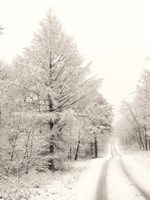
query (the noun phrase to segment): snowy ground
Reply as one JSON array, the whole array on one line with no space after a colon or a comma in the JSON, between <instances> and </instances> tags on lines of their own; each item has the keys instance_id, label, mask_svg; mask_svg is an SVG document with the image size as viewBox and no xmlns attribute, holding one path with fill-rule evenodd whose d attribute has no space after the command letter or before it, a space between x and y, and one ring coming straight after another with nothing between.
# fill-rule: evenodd
<instances>
[{"instance_id":1,"label":"snowy ground","mask_svg":"<svg viewBox=\"0 0 150 200\"><path fill-rule=\"evenodd\" d=\"M137 181L150 195L150 151L139 151L137 152L136 152L124 155L124 161L126 164L126 165L130 170L130 171L133 175Z\"/></svg>"},{"instance_id":2,"label":"snowy ground","mask_svg":"<svg viewBox=\"0 0 150 200\"><path fill-rule=\"evenodd\" d=\"M0 185L0 199L11 200L67 200L134 200L143 200L144 198L142 194L138 190L127 175L126 175L121 167L120 160L122 161L129 174L132 174L138 184L142 186L149 194L150 192L150 151L138 151L122 153L121 157L116 153L112 151L111 146L110 147L107 156L96 159L74 162L69 166L68 170L61 172L57 172L53 173L51 172L35 174L37 173L31 173L30 176L25 176L21 178L13 178L5 179L1 180ZM105 181L101 183L102 177L102 173L104 173L106 177L106 184ZM103 189L106 190L106 196L103 198L101 195ZM144 199L150 199L149 197ZM119 153L121 154L121 150Z\"/></svg>"},{"instance_id":3,"label":"snowy ground","mask_svg":"<svg viewBox=\"0 0 150 200\"><path fill-rule=\"evenodd\" d=\"M1 180L0 185L0 199L11 200L28 200L26 199L37 200L85 200L83 199L89 200L93 199L95 194L96 187L100 172L100 169L103 163L103 158L98 158L100 159L96 159L84 161L80 161L72 163L68 171L63 172L47 173L41 173L37 174L35 173L31 173L30 176L25 176L20 179L12 177L13 178L5 179Z\"/></svg>"},{"instance_id":4,"label":"snowy ground","mask_svg":"<svg viewBox=\"0 0 150 200\"><path fill-rule=\"evenodd\" d=\"M124 173L121 168L118 157L114 157L116 158L113 158L108 168L107 179L107 187L108 187L107 191L108 199L111 200L144 200L144 199L138 191L132 184L128 178Z\"/></svg>"}]
</instances>

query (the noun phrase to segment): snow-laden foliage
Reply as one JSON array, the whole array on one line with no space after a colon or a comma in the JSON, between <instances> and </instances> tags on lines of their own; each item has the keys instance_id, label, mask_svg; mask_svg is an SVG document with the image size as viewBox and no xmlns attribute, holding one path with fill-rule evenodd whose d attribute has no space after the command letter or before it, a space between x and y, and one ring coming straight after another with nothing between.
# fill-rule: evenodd
<instances>
[{"instance_id":1,"label":"snow-laden foliage","mask_svg":"<svg viewBox=\"0 0 150 200\"><path fill-rule=\"evenodd\" d=\"M133 137L132 138L134 143L136 143L140 146L139 147L147 150L150 148L149 143L150 145L150 71L148 70L144 70L141 77L140 81L138 83L135 93L134 98L132 102L123 102L122 108L121 111L124 115L125 117L128 121L128 123L126 123L126 129L128 129L130 133L131 134L128 134L126 131L126 135L129 135L131 136L129 137L124 136L129 140L129 138Z\"/></svg>"},{"instance_id":2,"label":"snow-laden foliage","mask_svg":"<svg viewBox=\"0 0 150 200\"><path fill-rule=\"evenodd\" d=\"M92 150L95 145L96 152L98 147L97 143L100 135L111 130L112 116L112 111L111 107L104 98L98 91L101 84L101 80L89 76L89 70L91 63L86 64L82 56L81 56L73 39L66 34L61 24L51 9L50 9L45 18L40 24L39 29L35 33L30 46L24 49L23 54L15 58L10 66L10 70L6 77L4 72L0 70L0 80L4 86L4 90L1 89L1 105L3 105L1 108L1 143L5 142L5 146L1 145L1 172L7 174L11 173L20 175L23 173L28 173L33 168L39 171L44 171L48 168L52 170L63 168L64 164L67 160L78 159L79 155L86 156L88 151Z\"/></svg>"}]
</instances>

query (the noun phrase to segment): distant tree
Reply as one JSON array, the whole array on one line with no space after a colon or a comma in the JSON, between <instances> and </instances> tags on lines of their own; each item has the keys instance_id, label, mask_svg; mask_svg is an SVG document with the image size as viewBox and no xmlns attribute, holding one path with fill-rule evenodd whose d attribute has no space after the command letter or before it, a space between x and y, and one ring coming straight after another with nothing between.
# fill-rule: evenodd
<instances>
[{"instance_id":1,"label":"distant tree","mask_svg":"<svg viewBox=\"0 0 150 200\"><path fill-rule=\"evenodd\" d=\"M97 95L97 99L96 97L95 102L92 103L87 110L88 116L90 123L91 128L91 132L93 136L94 144L94 157L97 158L98 156L98 140L99 134L105 134L105 132L111 132L112 130L112 123L113 117L112 108L103 97L102 95Z\"/></svg>"},{"instance_id":2,"label":"distant tree","mask_svg":"<svg viewBox=\"0 0 150 200\"><path fill-rule=\"evenodd\" d=\"M0 34L4 34L3 33L2 31L4 30L4 28L1 24L0 26Z\"/></svg>"},{"instance_id":3,"label":"distant tree","mask_svg":"<svg viewBox=\"0 0 150 200\"><path fill-rule=\"evenodd\" d=\"M150 114L149 116L150 110L150 71L148 70L144 70L142 74L141 78L139 81L136 89L134 98L132 103L130 102L126 102L124 101L122 105L121 111L128 120L133 128L132 133L134 135L136 135L136 139L135 141L139 144L140 148L146 149L146 150L150 148L150 139L147 138L147 132L149 132L150 128Z\"/></svg>"},{"instance_id":4,"label":"distant tree","mask_svg":"<svg viewBox=\"0 0 150 200\"><path fill-rule=\"evenodd\" d=\"M137 114L137 110L135 106L133 106L135 105L128 102L125 102L124 100L121 111L132 124L133 125L134 125L136 133L138 144L139 142L140 147L144 148L143 137L143 135L142 126L140 122Z\"/></svg>"},{"instance_id":5,"label":"distant tree","mask_svg":"<svg viewBox=\"0 0 150 200\"><path fill-rule=\"evenodd\" d=\"M88 98L85 98L79 107L79 118L81 122L80 123L81 125L78 138L80 138L78 140L75 157L75 160L77 160L78 156L79 148L82 143L82 141L92 144L92 150L94 154L94 157L98 157L98 137L99 139L101 134L105 134L107 132L111 132L112 121L113 117L112 109L111 105L108 104L104 97L95 90ZM93 147L94 145L94 149L93 151ZM82 117L82 121L81 119Z\"/></svg>"}]
</instances>

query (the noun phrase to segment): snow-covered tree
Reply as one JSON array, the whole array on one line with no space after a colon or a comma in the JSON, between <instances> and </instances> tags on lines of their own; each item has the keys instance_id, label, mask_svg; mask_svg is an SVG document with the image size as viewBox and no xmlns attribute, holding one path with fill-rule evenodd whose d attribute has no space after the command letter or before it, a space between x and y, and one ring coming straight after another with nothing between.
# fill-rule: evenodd
<instances>
[{"instance_id":1,"label":"snow-covered tree","mask_svg":"<svg viewBox=\"0 0 150 200\"><path fill-rule=\"evenodd\" d=\"M148 133L150 129L150 85L150 71L148 70L144 70L141 77L140 81L139 81L136 89L134 98L132 103L130 102L123 102L122 109L121 113L122 112L130 122L132 126L134 131L132 131L133 135L136 135L136 142L139 144L140 148L147 149L148 149L148 146L149 140L147 136Z\"/></svg>"},{"instance_id":2,"label":"snow-covered tree","mask_svg":"<svg viewBox=\"0 0 150 200\"><path fill-rule=\"evenodd\" d=\"M89 64L85 65L82 57L78 51L77 47L72 38L67 35L63 29L59 21L51 9L44 20L40 24L40 28L35 34L30 47L26 48L23 55L17 58L14 64L17 78L14 85L19 93L18 104L21 103L22 107L22 111L27 112L32 109L41 120L43 124L40 130L42 135L44 131L47 132L47 148L50 159L50 168L53 168L53 159L56 155L56 151L59 155L60 149L59 140L63 139L62 134L66 139L65 132L68 134L66 141L70 142L70 135L73 130L65 131L71 122L63 118L68 116L65 114L74 111L74 105L81 103L79 102L98 88L99 81L94 78L90 79L86 78L89 72ZM67 122L64 125L62 121Z\"/></svg>"},{"instance_id":3,"label":"snow-covered tree","mask_svg":"<svg viewBox=\"0 0 150 200\"><path fill-rule=\"evenodd\" d=\"M65 33L61 24L52 10L49 10L44 20L40 23L40 27L35 33L30 46L24 49L22 55L16 57L11 65L7 86L5 90L5 100L3 106L8 117L5 117L5 138L7 146L5 150L7 156L5 156L7 164L6 171L20 173L20 171L28 173L33 166L40 170L47 168L53 170L62 166L67 159L78 158L79 147L85 150L91 140L98 137L98 133L102 133L106 129L110 129L112 120L112 111L110 106L98 91L101 80L89 76L89 70L91 63L86 63L79 52L75 43L72 38ZM95 149L98 148L96 144Z\"/></svg>"},{"instance_id":4,"label":"snow-covered tree","mask_svg":"<svg viewBox=\"0 0 150 200\"><path fill-rule=\"evenodd\" d=\"M2 25L0 25L0 34L2 34L3 29L4 29Z\"/></svg>"},{"instance_id":5,"label":"snow-covered tree","mask_svg":"<svg viewBox=\"0 0 150 200\"><path fill-rule=\"evenodd\" d=\"M93 147L90 147L92 152L94 153L94 157L98 157L98 141L101 135L106 133L111 132L112 128L112 121L113 115L112 110L112 106L108 104L105 98L99 93L95 90L92 94L80 102L80 104L78 108L78 112L79 119L83 118L82 119L81 127L79 133L79 137L77 145L77 150L79 150L79 144L81 147L81 143L87 143L91 145ZM93 149L94 146L94 151Z\"/></svg>"}]
</instances>

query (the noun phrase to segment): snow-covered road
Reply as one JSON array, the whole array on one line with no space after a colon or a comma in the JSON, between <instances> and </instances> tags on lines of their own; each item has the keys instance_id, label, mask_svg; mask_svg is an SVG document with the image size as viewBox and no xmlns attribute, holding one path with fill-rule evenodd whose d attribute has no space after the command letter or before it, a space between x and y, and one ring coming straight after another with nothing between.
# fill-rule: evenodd
<instances>
[{"instance_id":1,"label":"snow-covered road","mask_svg":"<svg viewBox=\"0 0 150 200\"><path fill-rule=\"evenodd\" d=\"M109 153L107 157L94 160L92 160L87 172L82 175L78 190L78 195L76 199L79 200L134 200L150 200L150 194L148 190L141 184L140 183L140 177L136 177L138 173L134 174L134 170L130 171L130 168L123 155L121 156L119 152L115 149L114 145L110 145Z\"/></svg>"},{"instance_id":2,"label":"snow-covered road","mask_svg":"<svg viewBox=\"0 0 150 200\"><path fill-rule=\"evenodd\" d=\"M125 154L120 153L116 147L112 142L109 147L107 156L95 159L83 161L74 162L70 171L63 173L59 173L44 175L48 177L45 185L40 187L40 183L38 182L39 188L35 188L32 192L32 200L46 200L50 199L57 200L150 200L150 185L149 187L150 179L150 152L138 151L133 153ZM46 179L41 177L41 179L45 182Z\"/></svg>"},{"instance_id":3,"label":"snow-covered road","mask_svg":"<svg viewBox=\"0 0 150 200\"><path fill-rule=\"evenodd\" d=\"M140 190L137 190L135 185L131 182L130 176L127 176L122 169L121 164L120 166L120 161L118 156L114 156L109 163L107 174L107 186L106 184L107 190L107 198L105 199L114 200L144 200L144 199L139 191Z\"/></svg>"},{"instance_id":4,"label":"snow-covered road","mask_svg":"<svg viewBox=\"0 0 150 200\"><path fill-rule=\"evenodd\" d=\"M120 166L118 158L114 157L116 158L112 158L111 162L109 164L107 175L107 196L109 200L143 200L143 199L140 194L136 189L131 183L129 179L127 177L123 172Z\"/></svg>"}]
</instances>

